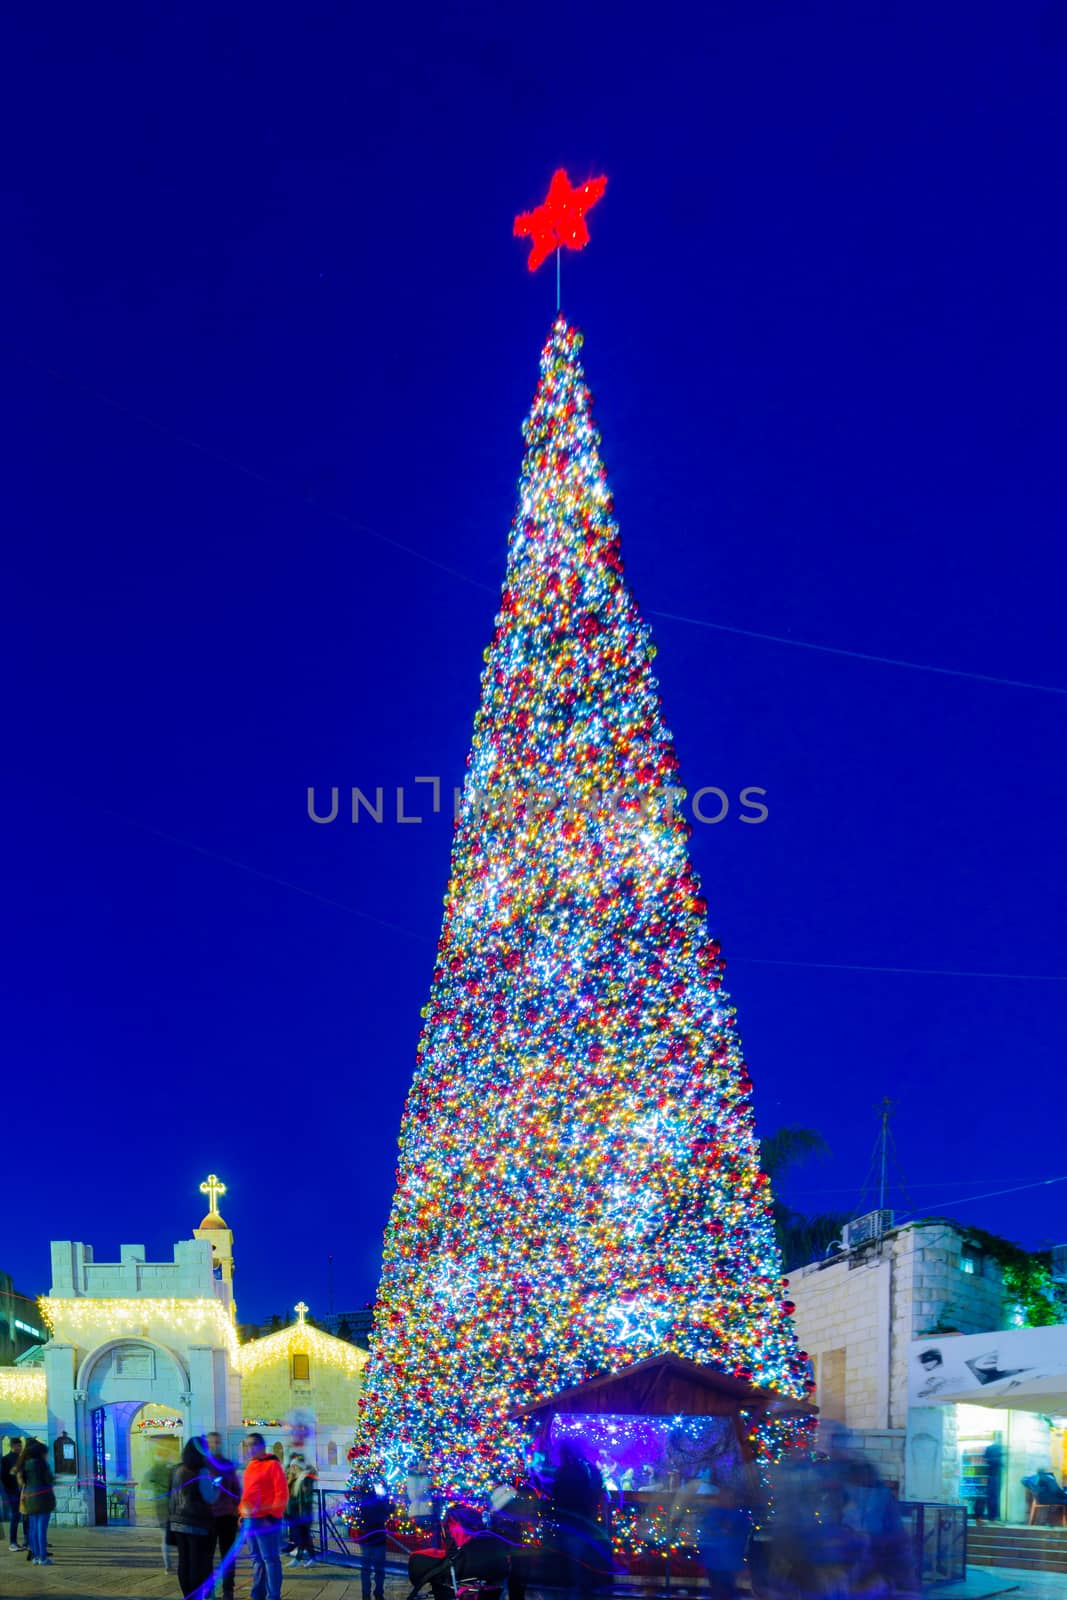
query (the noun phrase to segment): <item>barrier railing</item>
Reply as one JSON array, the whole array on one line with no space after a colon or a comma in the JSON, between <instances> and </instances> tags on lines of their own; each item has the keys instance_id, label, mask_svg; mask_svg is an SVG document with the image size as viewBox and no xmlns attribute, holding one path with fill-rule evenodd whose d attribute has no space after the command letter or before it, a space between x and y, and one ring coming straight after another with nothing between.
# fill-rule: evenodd
<instances>
[{"instance_id":1,"label":"barrier railing","mask_svg":"<svg viewBox=\"0 0 1067 1600\"><path fill-rule=\"evenodd\" d=\"M901 1501L900 1512L912 1549L916 1574L924 1586L966 1578L967 1550L967 1514L965 1506ZM350 1535L342 1511L350 1496L347 1490L317 1489L318 1552L325 1559L338 1565L357 1566L360 1560L360 1542ZM386 1568L406 1573L409 1546L390 1534L387 1541ZM689 1586L682 1574L672 1574L670 1558L664 1562L662 1578L654 1586L669 1595L672 1576L680 1589ZM655 1563L643 1581L634 1574L628 1583L620 1571L614 1580L607 1576L607 1586L626 1590L635 1582L644 1588L659 1564ZM536 1587L552 1587L557 1580L554 1574L543 1572ZM758 1557L751 1564L758 1569Z\"/></svg>"}]
</instances>

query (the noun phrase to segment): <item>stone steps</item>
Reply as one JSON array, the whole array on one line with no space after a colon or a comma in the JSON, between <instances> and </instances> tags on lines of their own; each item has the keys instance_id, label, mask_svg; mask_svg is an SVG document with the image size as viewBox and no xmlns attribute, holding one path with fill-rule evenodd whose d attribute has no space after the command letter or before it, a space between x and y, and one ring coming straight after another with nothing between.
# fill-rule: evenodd
<instances>
[{"instance_id":1,"label":"stone steps","mask_svg":"<svg viewBox=\"0 0 1067 1600\"><path fill-rule=\"evenodd\" d=\"M986 1567L1002 1567L1067 1574L1067 1529L993 1524L968 1527L967 1550L968 1564Z\"/></svg>"}]
</instances>

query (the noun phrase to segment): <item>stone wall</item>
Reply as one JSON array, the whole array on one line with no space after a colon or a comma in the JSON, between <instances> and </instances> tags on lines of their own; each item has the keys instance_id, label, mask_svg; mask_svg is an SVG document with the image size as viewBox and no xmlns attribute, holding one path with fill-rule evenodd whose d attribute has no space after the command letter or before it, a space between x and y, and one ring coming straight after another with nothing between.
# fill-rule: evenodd
<instances>
[{"instance_id":1,"label":"stone wall","mask_svg":"<svg viewBox=\"0 0 1067 1600\"><path fill-rule=\"evenodd\" d=\"M813 1398L825 1415L852 1428L885 1429L889 1424L889 1321L891 1263L886 1259L874 1259L852 1268L848 1258L841 1257L791 1276L791 1292L796 1308L794 1317L799 1343L812 1360L817 1388Z\"/></svg>"},{"instance_id":2,"label":"stone wall","mask_svg":"<svg viewBox=\"0 0 1067 1600\"><path fill-rule=\"evenodd\" d=\"M54 1492L56 1500L56 1509L53 1515L53 1520L58 1526L71 1527L83 1527L89 1524L89 1515L87 1491L79 1487L76 1479L59 1477L54 1482Z\"/></svg>"},{"instance_id":3,"label":"stone wall","mask_svg":"<svg viewBox=\"0 0 1067 1600\"><path fill-rule=\"evenodd\" d=\"M1012 1314L997 1265L965 1244L964 1234L949 1221L937 1221L902 1227L852 1254L835 1257L790 1274L798 1340L812 1361L816 1390L813 1398L826 1419L845 1423L888 1481L898 1484L906 1497L953 1502L958 1494L957 1425L955 1407L927 1407L908 1413L908 1361L912 1340L927 1333L972 1333L1008 1326Z\"/></svg>"},{"instance_id":4,"label":"stone wall","mask_svg":"<svg viewBox=\"0 0 1067 1600\"><path fill-rule=\"evenodd\" d=\"M214 1278L210 1242L201 1238L176 1242L173 1262L148 1262L143 1244L120 1245L120 1260L116 1262L95 1262L91 1245L72 1241L52 1241L51 1246L52 1280L51 1295L62 1299L79 1297L124 1299L142 1297L164 1299L212 1298L229 1299L221 1284Z\"/></svg>"},{"instance_id":5,"label":"stone wall","mask_svg":"<svg viewBox=\"0 0 1067 1600\"><path fill-rule=\"evenodd\" d=\"M362 1375L352 1373L315 1356L311 1355L309 1382L293 1381L289 1351L281 1349L273 1359L259 1363L242 1374L242 1403L244 1415L250 1417L283 1418L295 1409L312 1411L321 1425L350 1426L354 1432Z\"/></svg>"}]
</instances>

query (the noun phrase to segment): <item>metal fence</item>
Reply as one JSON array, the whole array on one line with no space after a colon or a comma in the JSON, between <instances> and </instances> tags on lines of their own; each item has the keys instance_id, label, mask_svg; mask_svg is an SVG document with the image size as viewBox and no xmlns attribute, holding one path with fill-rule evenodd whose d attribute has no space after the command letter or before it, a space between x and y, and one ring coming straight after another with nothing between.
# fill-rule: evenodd
<instances>
[{"instance_id":1,"label":"metal fence","mask_svg":"<svg viewBox=\"0 0 1067 1600\"><path fill-rule=\"evenodd\" d=\"M962 1580L966 1575L967 1553L967 1508L962 1505L945 1505L905 1501L900 1503L901 1514L911 1539L916 1570L923 1585L941 1582Z\"/></svg>"},{"instance_id":2,"label":"metal fence","mask_svg":"<svg viewBox=\"0 0 1067 1600\"><path fill-rule=\"evenodd\" d=\"M901 1501L900 1510L905 1529L911 1543L915 1570L924 1586L965 1579L967 1557L967 1509L961 1505L946 1505ZM323 1558L338 1565L357 1566L360 1559L359 1542L349 1535L342 1509L351 1498L347 1490L317 1489L318 1550ZM693 1584L690 1578L676 1575L672 1584L671 1560L665 1559L661 1580L633 1578L628 1582L620 1573L610 1586L619 1592L639 1588L650 1591L649 1600L656 1594L669 1596L672 1590L692 1589ZM386 1563L389 1569L406 1573L409 1547L389 1536ZM552 1575L545 1573L535 1587L552 1588ZM752 1564L758 1570L759 1560L754 1549Z\"/></svg>"},{"instance_id":3,"label":"metal fence","mask_svg":"<svg viewBox=\"0 0 1067 1600\"><path fill-rule=\"evenodd\" d=\"M352 1501L348 1490L316 1489L317 1504L318 1550L322 1557L336 1564L354 1566L360 1561L360 1542L349 1535L343 1511L346 1503ZM386 1567L407 1573L408 1549L388 1536Z\"/></svg>"}]
</instances>

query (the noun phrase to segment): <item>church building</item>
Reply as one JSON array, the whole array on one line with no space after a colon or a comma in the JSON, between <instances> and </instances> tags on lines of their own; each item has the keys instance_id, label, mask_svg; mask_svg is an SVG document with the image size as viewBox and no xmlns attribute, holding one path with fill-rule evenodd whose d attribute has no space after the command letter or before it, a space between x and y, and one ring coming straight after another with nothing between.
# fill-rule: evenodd
<instances>
[{"instance_id":1,"label":"church building","mask_svg":"<svg viewBox=\"0 0 1067 1600\"><path fill-rule=\"evenodd\" d=\"M213 1174L201 1186L210 1207L191 1237L175 1244L172 1261L149 1262L142 1244L122 1244L117 1262L96 1262L91 1245L60 1240L51 1244L52 1284L39 1306L51 1336L43 1351L43 1376L0 1371L0 1396L33 1387L31 1410L45 1412L49 1455L56 1472L56 1522L68 1525L97 1525L153 1515L150 1505L137 1503L148 1468L159 1459L176 1460L185 1439L212 1431L221 1433L226 1451L241 1464L245 1434L254 1427L285 1462L296 1448L317 1466L323 1487L342 1487L347 1480L347 1453L353 1438L365 1352L304 1322L308 1307L300 1301L295 1325L239 1346L233 1288L233 1235L217 1208L225 1187ZM23 1419L0 1417L7 1434ZM18 1432L36 1432L28 1415Z\"/></svg>"}]
</instances>

